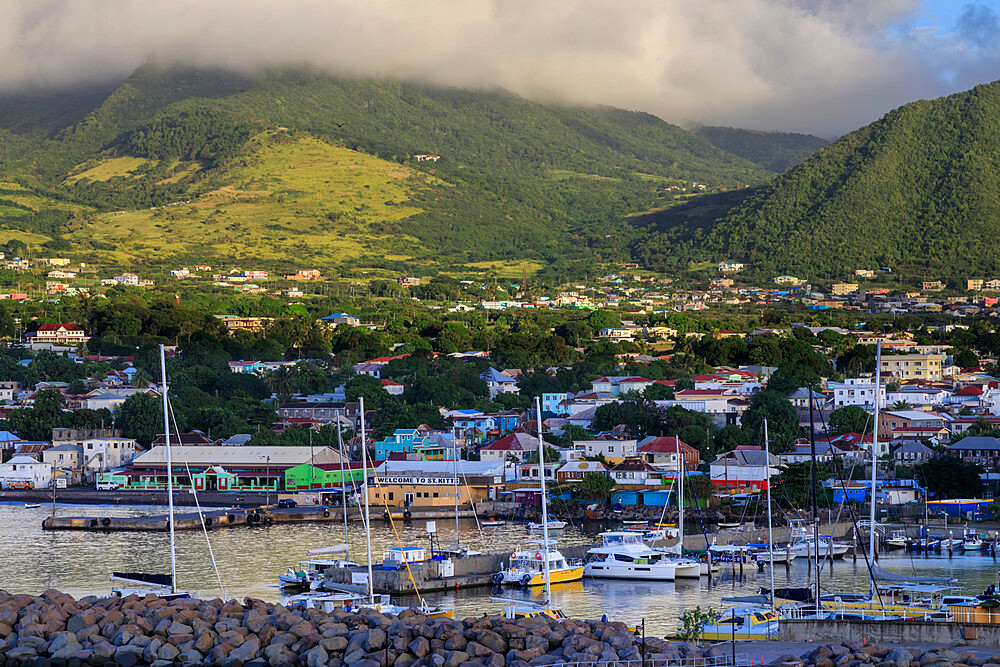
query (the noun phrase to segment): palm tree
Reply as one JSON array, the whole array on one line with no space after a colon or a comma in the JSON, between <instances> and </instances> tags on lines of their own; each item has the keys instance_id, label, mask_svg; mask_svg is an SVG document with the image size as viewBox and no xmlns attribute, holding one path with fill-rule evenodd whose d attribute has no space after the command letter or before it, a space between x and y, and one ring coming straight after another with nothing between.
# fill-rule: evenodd
<instances>
[{"instance_id":1,"label":"palm tree","mask_svg":"<svg viewBox=\"0 0 1000 667\"><path fill-rule=\"evenodd\" d=\"M901 399L896 401L893 405L893 410L907 410L911 408L911 406L906 400Z\"/></svg>"}]
</instances>

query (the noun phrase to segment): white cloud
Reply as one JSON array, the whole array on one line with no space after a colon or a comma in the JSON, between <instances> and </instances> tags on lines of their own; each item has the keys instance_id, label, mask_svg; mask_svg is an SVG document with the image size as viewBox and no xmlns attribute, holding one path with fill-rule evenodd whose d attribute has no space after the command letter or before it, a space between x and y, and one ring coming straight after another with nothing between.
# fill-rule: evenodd
<instances>
[{"instance_id":1,"label":"white cloud","mask_svg":"<svg viewBox=\"0 0 1000 667\"><path fill-rule=\"evenodd\" d=\"M890 30L916 8L914 0L499 0L283 0L0 0L0 90L42 85L62 85L123 77L148 60L244 68L305 63L340 73L389 76L458 86L503 87L537 99L608 104L652 112L674 122L700 122L831 134L852 129L911 99L934 96L979 82L966 78L987 75L996 60L978 50L958 50L939 43L940 52L927 52L927 40L888 37ZM945 70L958 80L947 80L940 74Z\"/></svg>"}]
</instances>

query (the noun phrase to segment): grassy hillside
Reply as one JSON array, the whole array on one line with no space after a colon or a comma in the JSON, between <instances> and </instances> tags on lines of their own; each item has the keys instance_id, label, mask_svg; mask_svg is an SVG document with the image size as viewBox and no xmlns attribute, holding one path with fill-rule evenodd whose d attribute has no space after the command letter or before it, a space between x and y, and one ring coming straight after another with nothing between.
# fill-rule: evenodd
<instances>
[{"instance_id":1,"label":"grassy hillside","mask_svg":"<svg viewBox=\"0 0 1000 667\"><path fill-rule=\"evenodd\" d=\"M706 226L688 226L666 216L650 223L650 233L635 245L664 264L682 266L693 260L731 258L748 262L752 270L764 275L788 273L810 277L846 278L855 268L891 267L911 277L943 277L957 281L971 275L1000 276L1000 247L994 242L1000 229L1000 83L992 83L952 96L905 105L872 124L848 134L773 181L750 192L744 200Z\"/></svg>"},{"instance_id":2,"label":"grassy hillside","mask_svg":"<svg viewBox=\"0 0 1000 667\"><path fill-rule=\"evenodd\" d=\"M227 165L201 184L215 187L196 197L146 209L95 214L92 223L70 234L72 241L95 236L115 245L115 253L123 259L141 257L196 262L225 257L237 262L284 264L291 258L308 258L329 265L347 257L378 253L406 258L426 250L398 224L422 210L407 204L417 189L438 186L440 180L394 163L326 143L308 134L273 130L252 138L240 160ZM113 158L81 174L88 174L130 158Z\"/></svg>"},{"instance_id":3,"label":"grassy hillside","mask_svg":"<svg viewBox=\"0 0 1000 667\"><path fill-rule=\"evenodd\" d=\"M830 142L819 137L797 133L769 132L726 127L703 126L696 129L694 134L707 140L718 148L748 160L767 170L780 173L801 162Z\"/></svg>"},{"instance_id":4,"label":"grassy hillside","mask_svg":"<svg viewBox=\"0 0 1000 667\"><path fill-rule=\"evenodd\" d=\"M650 115L614 109L588 109L544 106L502 91L474 92L369 80L339 79L308 71L272 71L252 77L216 71L146 68L102 95L77 92L58 99L0 101L0 176L72 202L80 208L72 223L47 231L54 242L113 244L115 257L138 254L165 261L201 254L223 257L286 257L291 248L296 259L389 266L394 262L456 263L581 260L628 258L626 216L672 206L677 192L766 181L768 173L753 163L720 150L704 139ZM417 154L439 154L438 161L417 161Z\"/></svg>"}]
</instances>

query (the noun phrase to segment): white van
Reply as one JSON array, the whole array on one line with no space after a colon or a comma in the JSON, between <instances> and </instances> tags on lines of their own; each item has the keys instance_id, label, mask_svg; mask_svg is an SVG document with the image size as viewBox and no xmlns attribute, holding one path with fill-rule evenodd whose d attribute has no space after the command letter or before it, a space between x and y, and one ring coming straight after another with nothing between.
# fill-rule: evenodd
<instances>
[{"instance_id":1,"label":"white van","mask_svg":"<svg viewBox=\"0 0 1000 667\"><path fill-rule=\"evenodd\" d=\"M117 490L119 486L116 482L108 480L104 480L96 482L96 490L107 491Z\"/></svg>"}]
</instances>

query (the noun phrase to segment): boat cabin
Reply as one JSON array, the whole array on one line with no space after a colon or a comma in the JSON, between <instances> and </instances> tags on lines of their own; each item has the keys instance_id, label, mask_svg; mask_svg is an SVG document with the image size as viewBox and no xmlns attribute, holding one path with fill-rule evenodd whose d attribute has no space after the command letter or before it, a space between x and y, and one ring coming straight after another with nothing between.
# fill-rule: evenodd
<instances>
[{"instance_id":1,"label":"boat cabin","mask_svg":"<svg viewBox=\"0 0 1000 667\"><path fill-rule=\"evenodd\" d=\"M426 560L424 549L419 547L393 547L383 551L383 565L398 566L408 563L417 563Z\"/></svg>"},{"instance_id":2,"label":"boat cabin","mask_svg":"<svg viewBox=\"0 0 1000 667\"><path fill-rule=\"evenodd\" d=\"M544 572L545 566L544 561L545 550L540 547L534 551L516 551L511 553L510 565L511 569L522 570L530 572ZM566 569L568 565L562 554L556 550L548 550L547 554L550 571Z\"/></svg>"}]
</instances>

